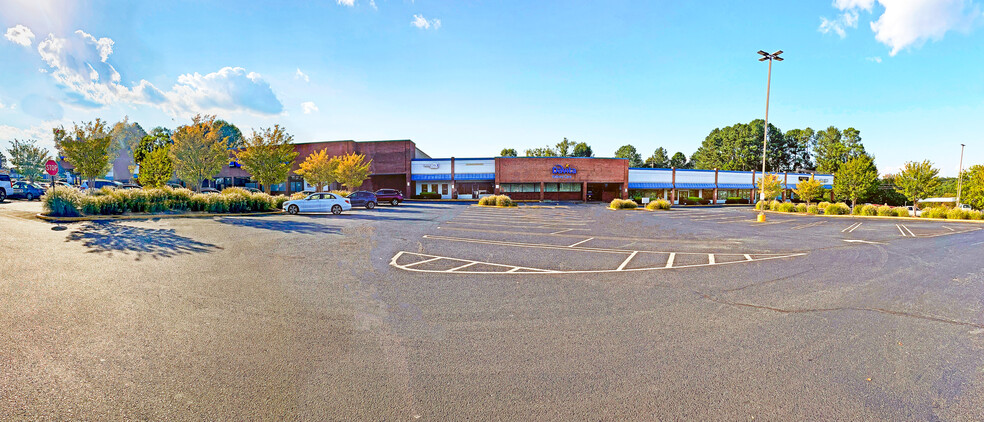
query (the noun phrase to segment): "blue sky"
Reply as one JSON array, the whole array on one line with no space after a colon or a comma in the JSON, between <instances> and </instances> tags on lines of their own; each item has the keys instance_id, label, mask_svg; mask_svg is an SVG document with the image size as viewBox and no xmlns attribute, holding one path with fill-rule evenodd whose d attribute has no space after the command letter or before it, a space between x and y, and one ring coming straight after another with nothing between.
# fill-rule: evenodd
<instances>
[{"instance_id":1,"label":"blue sky","mask_svg":"<svg viewBox=\"0 0 984 422\"><path fill-rule=\"evenodd\" d=\"M620 145L634 144L645 157L659 146L690 155L712 129L764 116L767 65L757 61L756 50L784 50L785 61L773 66L770 122L781 128L857 127L882 172L894 171L906 161L931 159L945 175L956 175L961 142L967 144L964 166L984 163L984 144L975 126L984 114L984 5L972 0L726 1L645 1L567 2L348 0L261 2L238 1L176 2L0 0L0 141L3 150L11 139L33 137L50 147L50 127L98 118L114 122L126 116L147 128L185 124L194 113L215 114L238 125L244 132L281 123L299 141L351 139L412 139L431 156L495 156L503 147L524 148L556 144L562 137L591 144L597 156L611 156Z\"/></svg>"}]
</instances>

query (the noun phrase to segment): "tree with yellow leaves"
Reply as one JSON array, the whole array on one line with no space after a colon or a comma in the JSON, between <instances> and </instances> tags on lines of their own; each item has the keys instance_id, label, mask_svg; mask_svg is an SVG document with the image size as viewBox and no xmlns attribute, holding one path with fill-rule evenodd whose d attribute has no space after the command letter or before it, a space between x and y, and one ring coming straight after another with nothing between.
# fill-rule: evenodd
<instances>
[{"instance_id":1,"label":"tree with yellow leaves","mask_svg":"<svg viewBox=\"0 0 984 422\"><path fill-rule=\"evenodd\" d=\"M192 120L192 124L178 127L172 136L173 144L170 148L170 154L176 172L179 178L197 191L200 190L202 181L213 177L219 173L224 166L228 165L230 158L227 148L227 139L221 136L219 131L212 129L216 116L209 116L195 115Z\"/></svg>"},{"instance_id":2,"label":"tree with yellow leaves","mask_svg":"<svg viewBox=\"0 0 984 422\"><path fill-rule=\"evenodd\" d=\"M365 162L365 156L361 154L353 154L351 153L344 156L332 158L339 161L335 173L335 179L352 191L356 191L369 176L369 171L371 164L371 160Z\"/></svg>"},{"instance_id":3,"label":"tree with yellow leaves","mask_svg":"<svg viewBox=\"0 0 984 422\"><path fill-rule=\"evenodd\" d=\"M236 157L246 171L263 186L266 192L270 193L272 185L286 182L293 162L297 155L292 142L294 137L287 133L284 128L276 125L272 128L262 128L245 141L244 148L236 153Z\"/></svg>"},{"instance_id":4,"label":"tree with yellow leaves","mask_svg":"<svg viewBox=\"0 0 984 422\"><path fill-rule=\"evenodd\" d=\"M324 186L337 181L335 174L340 161L337 157L333 157L328 154L327 147L325 149L311 153L299 166L300 168L296 173L302 176L308 183L317 187L317 191L322 191Z\"/></svg>"}]
</instances>

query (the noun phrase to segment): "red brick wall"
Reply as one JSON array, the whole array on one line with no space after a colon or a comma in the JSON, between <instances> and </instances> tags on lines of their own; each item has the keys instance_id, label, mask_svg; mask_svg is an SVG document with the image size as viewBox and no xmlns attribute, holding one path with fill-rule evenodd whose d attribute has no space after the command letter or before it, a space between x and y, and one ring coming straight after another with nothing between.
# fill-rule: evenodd
<instances>
[{"instance_id":1,"label":"red brick wall","mask_svg":"<svg viewBox=\"0 0 984 422\"><path fill-rule=\"evenodd\" d=\"M624 159L553 157L546 158L534 157L497 157L496 162L496 184L509 183L537 183L541 182L550 183L611 183L622 184L616 194L625 199L628 180L629 161ZM552 169L555 165L567 166L575 168L577 172L570 178L553 178ZM539 199L539 192L535 198L528 199Z\"/></svg>"}]
</instances>

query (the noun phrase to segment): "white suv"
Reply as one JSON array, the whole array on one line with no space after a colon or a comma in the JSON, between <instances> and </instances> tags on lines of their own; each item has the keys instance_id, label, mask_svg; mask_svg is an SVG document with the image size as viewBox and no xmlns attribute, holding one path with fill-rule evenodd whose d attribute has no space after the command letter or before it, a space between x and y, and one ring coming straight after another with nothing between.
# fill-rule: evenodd
<instances>
[{"instance_id":1,"label":"white suv","mask_svg":"<svg viewBox=\"0 0 984 422\"><path fill-rule=\"evenodd\" d=\"M10 177L8 174L0 174L0 202L3 202L6 198L8 194L12 192L12 189Z\"/></svg>"}]
</instances>

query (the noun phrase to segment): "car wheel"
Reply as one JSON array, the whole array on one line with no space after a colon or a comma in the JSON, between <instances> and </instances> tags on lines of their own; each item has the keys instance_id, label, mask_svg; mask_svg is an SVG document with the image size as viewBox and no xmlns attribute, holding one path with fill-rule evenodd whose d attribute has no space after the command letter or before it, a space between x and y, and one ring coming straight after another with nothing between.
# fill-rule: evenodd
<instances>
[{"instance_id":1,"label":"car wheel","mask_svg":"<svg viewBox=\"0 0 984 422\"><path fill-rule=\"evenodd\" d=\"M0 202L3 202L6 198L6 193L4 189L0 189Z\"/></svg>"},{"instance_id":2,"label":"car wheel","mask_svg":"<svg viewBox=\"0 0 984 422\"><path fill-rule=\"evenodd\" d=\"M376 203L371 201L369 202L367 202L365 207L367 208L365 209L370 209L370 210L375 208Z\"/></svg>"},{"instance_id":3,"label":"car wheel","mask_svg":"<svg viewBox=\"0 0 984 422\"><path fill-rule=\"evenodd\" d=\"M332 205L331 212L336 215L337 215L341 214L342 210L342 207L339 205L334 205L333 207Z\"/></svg>"},{"instance_id":4,"label":"car wheel","mask_svg":"<svg viewBox=\"0 0 984 422\"><path fill-rule=\"evenodd\" d=\"M396 199L392 199L390 202L391 206L397 206L399 203L400 202Z\"/></svg>"},{"instance_id":5,"label":"car wheel","mask_svg":"<svg viewBox=\"0 0 984 422\"><path fill-rule=\"evenodd\" d=\"M33 199L33 195L29 193L27 193L25 199L28 201L32 201Z\"/></svg>"},{"instance_id":6,"label":"car wheel","mask_svg":"<svg viewBox=\"0 0 984 422\"><path fill-rule=\"evenodd\" d=\"M288 214L294 215L298 214L299 210L298 206L296 205L290 205L287 210Z\"/></svg>"}]
</instances>

